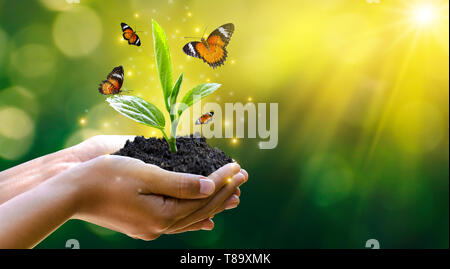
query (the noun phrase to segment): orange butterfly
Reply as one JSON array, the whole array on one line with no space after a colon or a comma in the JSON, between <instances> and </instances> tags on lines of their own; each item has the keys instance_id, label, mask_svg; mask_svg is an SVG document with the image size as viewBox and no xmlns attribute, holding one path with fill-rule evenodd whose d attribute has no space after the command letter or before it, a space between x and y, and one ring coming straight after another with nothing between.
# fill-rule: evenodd
<instances>
[{"instance_id":1,"label":"orange butterfly","mask_svg":"<svg viewBox=\"0 0 450 269\"><path fill-rule=\"evenodd\" d=\"M121 25L123 33L123 38L128 41L128 44L133 45L140 46L141 44L140 40L136 33L130 26L125 23L121 23Z\"/></svg>"},{"instance_id":2,"label":"orange butterfly","mask_svg":"<svg viewBox=\"0 0 450 269\"><path fill-rule=\"evenodd\" d=\"M200 42L190 42L186 44L183 48L184 53L190 56L200 58L210 66L215 68L223 64L226 59L227 55L226 47L228 44L234 31L234 24L229 23L219 27L212 32L206 40L202 37Z\"/></svg>"},{"instance_id":3,"label":"orange butterfly","mask_svg":"<svg viewBox=\"0 0 450 269\"><path fill-rule=\"evenodd\" d=\"M197 125L201 124L205 124L211 121L214 114L214 112L212 111L210 112L209 112L201 116L195 123Z\"/></svg>"},{"instance_id":4,"label":"orange butterfly","mask_svg":"<svg viewBox=\"0 0 450 269\"><path fill-rule=\"evenodd\" d=\"M124 75L124 71L122 66L118 66L113 69L108 75L106 80L102 81L102 83L98 85L101 86L98 88L100 93L106 95L111 95L118 94L121 92L121 88L123 83Z\"/></svg>"}]
</instances>

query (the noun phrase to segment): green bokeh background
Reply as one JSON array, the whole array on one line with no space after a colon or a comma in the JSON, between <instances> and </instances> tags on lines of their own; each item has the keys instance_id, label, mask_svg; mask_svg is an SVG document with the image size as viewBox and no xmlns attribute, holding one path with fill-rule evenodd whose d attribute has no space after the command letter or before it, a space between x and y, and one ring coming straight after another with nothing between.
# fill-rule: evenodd
<instances>
[{"instance_id":1,"label":"green bokeh background","mask_svg":"<svg viewBox=\"0 0 450 269\"><path fill-rule=\"evenodd\" d=\"M175 76L184 71L185 79L180 96L195 85L207 81L222 83L223 87L205 100L219 103L248 101L279 104L279 135L277 148L269 150L258 149L259 139L239 139L236 144L229 139L211 139L210 144L221 148L240 163L250 174L250 180L243 186L240 207L215 216L215 229L211 232L202 231L161 237L153 242L142 241L80 221L69 221L37 246L37 248L64 248L66 240L74 238L85 248L363 248L367 239L376 238L383 248L448 248L449 232L449 64L448 1L371 1L367 0L321 1L241 1L171 0L155 1L133 0L128 1L62 0L0 0L0 171L77 143L95 134L132 134L149 136L160 135L156 130L142 126L123 117L108 107L97 90L97 84L117 65L122 64L126 72L124 87L163 108L162 94L154 64L151 19L156 19L167 32ZM207 25L209 30L231 21L237 27L229 46L229 58L223 67L213 70L199 60L186 57L180 48L188 41L183 36L201 35ZM121 40L120 24L123 20L137 29L143 44L140 48L129 46ZM422 8L430 8L433 18L425 20L420 16Z\"/></svg>"}]
</instances>

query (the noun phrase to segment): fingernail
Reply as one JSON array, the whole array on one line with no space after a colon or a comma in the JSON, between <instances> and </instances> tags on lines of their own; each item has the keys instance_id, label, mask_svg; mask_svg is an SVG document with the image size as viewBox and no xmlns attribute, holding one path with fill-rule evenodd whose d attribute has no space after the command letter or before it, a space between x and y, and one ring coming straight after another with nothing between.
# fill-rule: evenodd
<instances>
[{"instance_id":1,"label":"fingernail","mask_svg":"<svg viewBox=\"0 0 450 269\"><path fill-rule=\"evenodd\" d=\"M233 177L234 180L239 182L239 184L240 184L244 183L245 177L240 171L239 173L238 173L235 175Z\"/></svg>"},{"instance_id":2,"label":"fingernail","mask_svg":"<svg viewBox=\"0 0 450 269\"><path fill-rule=\"evenodd\" d=\"M246 178L246 182L248 179L248 174L246 170L245 169L241 169L240 171Z\"/></svg>"},{"instance_id":3,"label":"fingernail","mask_svg":"<svg viewBox=\"0 0 450 269\"><path fill-rule=\"evenodd\" d=\"M215 188L215 185L213 181L209 179L200 179L200 193L205 195L209 195L213 193Z\"/></svg>"},{"instance_id":4,"label":"fingernail","mask_svg":"<svg viewBox=\"0 0 450 269\"><path fill-rule=\"evenodd\" d=\"M229 200L230 200L233 202L225 207L226 210L236 208L238 206L239 198L237 195L233 194Z\"/></svg>"},{"instance_id":5,"label":"fingernail","mask_svg":"<svg viewBox=\"0 0 450 269\"><path fill-rule=\"evenodd\" d=\"M240 173L240 168L239 164L235 163L232 163L232 168L231 168L234 174L238 173L239 171Z\"/></svg>"}]
</instances>

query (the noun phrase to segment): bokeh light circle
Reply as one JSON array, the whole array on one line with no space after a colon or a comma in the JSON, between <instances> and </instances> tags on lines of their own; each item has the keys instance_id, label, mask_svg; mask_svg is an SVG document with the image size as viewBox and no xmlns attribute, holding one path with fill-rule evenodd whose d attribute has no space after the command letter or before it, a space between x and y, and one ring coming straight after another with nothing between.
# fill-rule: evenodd
<instances>
[{"instance_id":1,"label":"bokeh light circle","mask_svg":"<svg viewBox=\"0 0 450 269\"><path fill-rule=\"evenodd\" d=\"M34 135L34 122L26 112L16 107L10 107L0 107L0 118L2 122L0 125L0 158L12 160L16 160L18 159L28 152L31 146Z\"/></svg>"},{"instance_id":2,"label":"bokeh light circle","mask_svg":"<svg viewBox=\"0 0 450 269\"><path fill-rule=\"evenodd\" d=\"M3 108L0 108L0 117L1 121L0 128L0 134L7 138L17 139L21 139L29 135L33 130L33 123L29 116L24 111L17 108L11 107L7 107Z\"/></svg>"},{"instance_id":3,"label":"bokeh light circle","mask_svg":"<svg viewBox=\"0 0 450 269\"><path fill-rule=\"evenodd\" d=\"M325 207L330 206L346 198L350 193L353 187L354 181L354 174L347 162L340 156L332 154L316 154L318 155L312 156L305 167L302 177L306 179L302 188L310 194L313 202L320 207Z\"/></svg>"},{"instance_id":4,"label":"bokeh light circle","mask_svg":"<svg viewBox=\"0 0 450 269\"><path fill-rule=\"evenodd\" d=\"M65 11L70 9L75 6L74 5L73 3L70 3L70 1L62 0L40 0L41 4L45 7L51 10L61 11Z\"/></svg>"},{"instance_id":5,"label":"bokeh light circle","mask_svg":"<svg viewBox=\"0 0 450 269\"><path fill-rule=\"evenodd\" d=\"M43 45L37 44L29 44L24 46L14 51L11 55L11 63L15 70L21 73L21 75L25 77L32 78L42 76L52 71L55 65L55 57L50 49Z\"/></svg>"},{"instance_id":6,"label":"bokeh light circle","mask_svg":"<svg viewBox=\"0 0 450 269\"><path fill-rule=\"evenodd\" d=\"M56 19L53 26L53 38L56 45L65 55L72 57L84 56L93 52L99 44L102 36L102 25L99 16L92 10L86 7L78 7L66 12L59 14Z\"/></svg>"}]
</instances>

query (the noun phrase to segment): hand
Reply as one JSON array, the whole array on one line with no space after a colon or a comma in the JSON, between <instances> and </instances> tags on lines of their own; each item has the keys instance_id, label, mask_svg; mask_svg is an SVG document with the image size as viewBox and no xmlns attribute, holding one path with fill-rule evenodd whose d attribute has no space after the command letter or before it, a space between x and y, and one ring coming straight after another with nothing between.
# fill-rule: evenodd
<instances>
[{"instance_id":1,"label":"hand","mask_svg":"<svg viewBox=\"0 0 450 269\"><path fill-rule=\"evenodd\" d=\"M126 157L109 155L98 157L73 168L59 175L60 179L53 179L56 182L65 178L65 184L75 185L79 191L76 199L77 209L72 218L81 219L144 240L152 240L165 233L175 233L203 229L213 229L213 223L210 217L224 209L238 206L240 191L236 188L246 181L248 176L246 172L240 169L239 164L229 164L216 171L207 178L199 175L171 172L162 169L156 166L148 164L136 159Z\"/></svg>"},{"instance_id":2,"label":"hand","mask_svg":"<svg viewBox=\"0 0 450 269\"><path fill-rule=\"evenodd\" d=\"M132 140L134 136L102 135L95 136L75 146L50 154L41 157L27 162L4 171L0 172L0 205L10 199L33 188L49 179L50 178L79 164L105 154L110 154L117 151L122 148L128 139Z\"/></svg>"}]
</instances>

